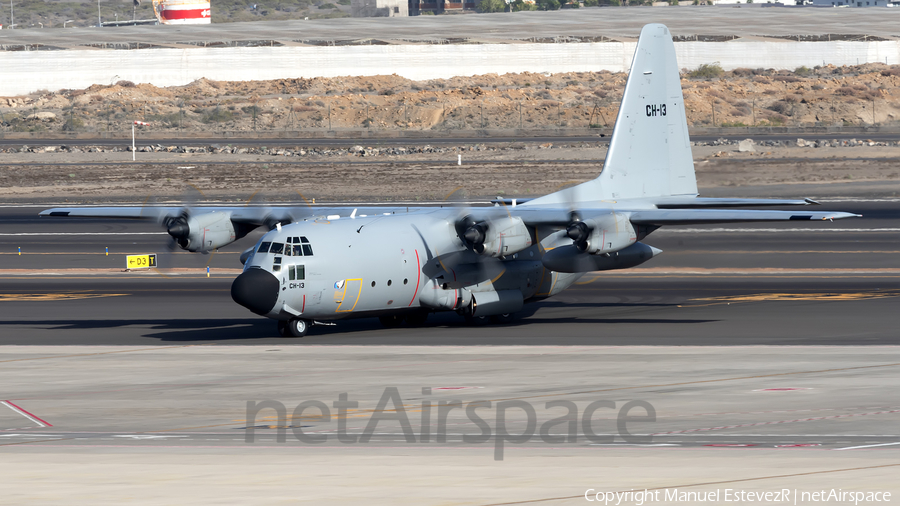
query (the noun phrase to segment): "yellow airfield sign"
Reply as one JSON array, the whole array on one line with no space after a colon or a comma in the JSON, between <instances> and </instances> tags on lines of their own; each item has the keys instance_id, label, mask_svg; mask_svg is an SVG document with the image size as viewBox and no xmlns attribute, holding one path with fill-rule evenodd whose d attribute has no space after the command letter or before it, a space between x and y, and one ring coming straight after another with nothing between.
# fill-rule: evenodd
<instances>
[{"instance_id":1,"label":"yellow airfield sign","mask_svg":"<svg viewBox=\"0 0 900 506\"><path fill-rule=\"evenodd\" d=\"M126 255L126 269L140 269L157 267L157 254L144 254L142 255Z\"/></svg>"}]
</instances>

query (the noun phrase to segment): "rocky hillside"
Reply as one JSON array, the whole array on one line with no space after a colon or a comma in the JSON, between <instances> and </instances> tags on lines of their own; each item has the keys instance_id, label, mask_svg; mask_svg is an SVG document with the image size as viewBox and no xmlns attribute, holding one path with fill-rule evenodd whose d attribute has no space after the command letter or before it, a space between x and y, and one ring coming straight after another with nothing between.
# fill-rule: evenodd
<instances>
[{"instance_id":1,"label":"rocky hillside","mask_svg":"<svg viewBox=\"0 0 900 506\"><path fill-rule=\"evenodd\" d=\"M0 132L129 132L133 119L150 123L149 130L195 132L263 132L357 129L416 130L594 128L612 127L626 79L625 73L579 72L549 75L529 73L414 81L396 76L348 77L237 82L219 82L202 79L184 86L164 88L121 81L111 86L96 85L87 89L41 92L28 96L0 98ZM863 66L800 68L793 72L753 69L723 72L714 65L684 73L683 87L690 126L769 126L896 125L900 111L900 66L869 64Z\"/></svg>"}]
</instances>

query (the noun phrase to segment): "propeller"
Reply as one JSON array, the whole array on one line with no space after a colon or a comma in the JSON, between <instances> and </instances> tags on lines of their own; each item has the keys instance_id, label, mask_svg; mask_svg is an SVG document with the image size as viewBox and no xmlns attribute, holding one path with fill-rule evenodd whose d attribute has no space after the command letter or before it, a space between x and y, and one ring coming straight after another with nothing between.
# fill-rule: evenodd
<instances>
[{"instance_id":1,"label":"propeller","mask_svg":"<svg viewBox=\"0 0 900 506\"><path fill-rule=\"evenodd\" d=\"M176 268L205 268L211 261L212 255L198 255L184 251L189 246L190 228L190 221L195 214L194 209L195 203L206 197L199 188L189 183L184 186L175 201L181 206L176 215L171 212L171 206L161 207L159 199L151 196L145 199L142 215L149 217L155 217L158 223L166 230L168 237L153 253L157 253L157 271L164 276L173 273Z\"/></svg>"},{"instance_id":2,"label":"propeller","mask_svg":"<svg viewBox=\"0 0 900 506\"><path fill-rule=\"evenodd\" d=\"M579 251L586 251L589 246L589 239L593 230L593 228L583 221L578 212L574 210L570 212L570 221L566 228L566 236L573 240L573 243Z\"/></svg>"}]
</instances>

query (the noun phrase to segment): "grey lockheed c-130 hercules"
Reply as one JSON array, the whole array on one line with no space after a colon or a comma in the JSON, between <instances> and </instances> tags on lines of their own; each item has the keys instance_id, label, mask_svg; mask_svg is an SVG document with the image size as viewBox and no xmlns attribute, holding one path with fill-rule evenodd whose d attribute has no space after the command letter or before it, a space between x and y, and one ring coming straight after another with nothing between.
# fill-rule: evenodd
<instances>
[{"instance_id":1,"label":"grey lockheed c-130 hercules","mask_svg":"<svg viewBox=\"0 0 900 506\"><path fill-rule=\"evenodd\" d=\"M252 207L156 208L60 208L43 211L41 215L140 218L158 218L181 247L190 251L208 251L228 244L260 225L271 228L254 247L242 253L243 272L232 282L232 299L253 312L277 320L280 335L302 337L313 323L349 318L378 316L385 325L422 322L430 312L455 311L470 320L506 321L527 302L538 301L562 292L586 272L628 268L642 264L662 251L640 242L658 227L672 225L799 220L831 220L859 216L845 212L748 210L735 207L815 204L810 200L699 198L687 128L679 71L670 31L662 24L648 24L642 29L603 169L596 179L526 202L501 202L493 207L390 209Z\"/></svg>"}]
</instances>

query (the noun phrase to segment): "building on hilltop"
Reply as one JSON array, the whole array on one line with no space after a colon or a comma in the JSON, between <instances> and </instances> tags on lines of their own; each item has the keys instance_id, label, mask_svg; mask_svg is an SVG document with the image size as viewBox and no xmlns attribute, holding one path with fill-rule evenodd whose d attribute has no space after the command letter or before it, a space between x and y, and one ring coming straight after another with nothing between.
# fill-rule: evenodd
<instances>
[{"instance_id":1,"label":"building on hilltop","mask_svg":"<svg viewBox=\"0 0 900 506\"><path fill-rule=\"evenodd\" d=\"M351 0L351 15L354 17L390 17L409 16L409 0Z\"/></svg>"},{"instance_id":2,"label":"building on hilltop","mask_svg":"<svg viewBox=\"0 0 900 506\"><path fill-rule=\"evenodd\" d=\"M480 0L409 0L409 15L419 15L425 13L439 14L444 13L452 13L477 10L476 9Z\"/></svg>"}]
</instances>

